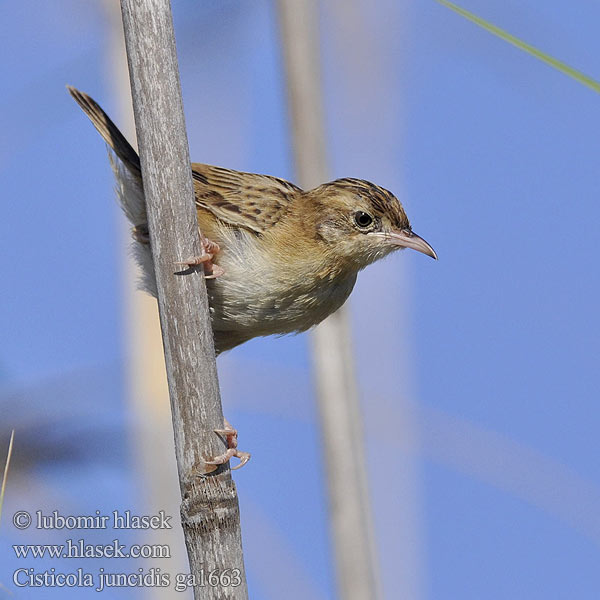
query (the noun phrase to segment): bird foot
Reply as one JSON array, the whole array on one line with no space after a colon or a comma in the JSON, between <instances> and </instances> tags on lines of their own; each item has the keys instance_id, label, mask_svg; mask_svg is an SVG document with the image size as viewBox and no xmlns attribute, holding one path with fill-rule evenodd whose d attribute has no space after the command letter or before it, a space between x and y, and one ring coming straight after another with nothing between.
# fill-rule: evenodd
<instances>
[{"instance_id":1,"label":"bird foot","mask_svg":"<svg viewBox=\"0 0 600 600\"><path fill-rule=\"evenodd\" d=\"M206 238L202 237L201 239L203 254L199 256L193 256L181 261L174 263L178 266L184 266L189 268L194 266L203 265L206 279L214 279L224 274L224 269L212 262L214 255L220 251L218 244Z\"/></svg>"},{"instance_id":2,"label":"bird foot","mask_svg":"<svg viewBox=\"0 0 600 600\"><path fill-rule=\"evenodd\" d=\"M206 460L204 464L213 465L219 465L227 463L231 458L235 457L239 459L241 462L230 470L235 470L241 468L252 458L250 453L241 451L237 449L237 441L238 433L225 418L224 420L224 428L213 430L218 434L224 437L227 444L227 450L223 453L210 460Z\"/></svg>"}]
</instances>

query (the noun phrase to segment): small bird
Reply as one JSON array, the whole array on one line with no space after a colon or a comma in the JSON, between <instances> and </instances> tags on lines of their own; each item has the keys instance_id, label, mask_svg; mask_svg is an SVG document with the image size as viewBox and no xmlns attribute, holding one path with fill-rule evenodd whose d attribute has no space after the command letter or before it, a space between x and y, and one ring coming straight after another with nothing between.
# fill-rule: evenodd
<instances>
[{"instance_id":1,"label":"small bird","mask_svg":"<svg viewBox=\"0 0 600 600\"><path fill-rule=\"evenodd\" d=\"M338 179L307 191L287 181L272 176L248 173L192 162L196 207L204 254L182 262L186 265L204 264L216 354L259 336L302 332L319 323L343 305L353 289L359 270L398 249L411 248L437 259L435 251L425 240L413 232L401 202L390 192L365 180L350 178ZM156 283L151 251L139 156L101 107L88 95L68 86L69 91L113 152L108 153L116 178L119 201L132 227L134 253L142 272L142 287L156 297ZM227 427L222 433L234 431Z\"/></svg>"}]
</instances>

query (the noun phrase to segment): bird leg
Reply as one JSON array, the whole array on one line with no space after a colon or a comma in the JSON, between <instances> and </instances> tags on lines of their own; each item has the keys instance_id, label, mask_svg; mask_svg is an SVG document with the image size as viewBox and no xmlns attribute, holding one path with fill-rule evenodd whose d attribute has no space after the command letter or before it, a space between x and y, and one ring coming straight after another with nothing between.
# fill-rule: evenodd
<instances>
[{"instance_id":1,"label":"bird leg","mask_svg":"<svg viewBox=\"0 0 600 600\"><path fill-rule=\"evenodd\" d=\"M211 465L219 465L224 464L234 457L240 458L240 464L232 468L232 470L238 469L245 465L251 458L251 454L237 449L237 438L238 434L236 429L234 429L228 421L224 418L224 428L213 430L218 434L224 437L227 444L227 450L223 453L215 457L211 460L206 460L205 463Z\"/></svg>"},{"instance_id":2,"label":"bird leg","mask_svg":"<svg viewBox=\"0 0 600 600\"><path fill-rule=\"evenodd\" d=\"M191 267L199 265L204 265L205 279L213 279L224 274L223 268L212 263L214 257L220 250L219 245L201 235L201 241L203 254L199 256L194 256L190 257L185 260L174 263L179 266Z\"/></svg>"}]
</instances>

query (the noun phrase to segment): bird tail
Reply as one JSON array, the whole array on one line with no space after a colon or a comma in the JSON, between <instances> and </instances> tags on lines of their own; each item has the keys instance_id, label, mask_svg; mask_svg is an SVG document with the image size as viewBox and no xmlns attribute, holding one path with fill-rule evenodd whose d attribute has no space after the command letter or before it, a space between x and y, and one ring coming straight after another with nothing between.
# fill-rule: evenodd
<instances>
[{"instance_id":1,"label":"bird tail","mask_svg":"<svg viewBox=\"0 0 600 600\"><path fill-rule=\"evenodd\" d=\"M68 91L88 117L96 129L131 173L132 175L141 179L141 169L139 157L137 153L121 132L100 106L88 95L71 86L67 86Z\"/></svg>"},{"instance_id":2,"label":"bird tail","mask_svg":"<svg viewBox=\"0 0 600 600\"><path fill-rule=\"evenodd\" d=\"M67 86L68 91L88 117L109 147L109 157L116 180L116 189L120 204L126 216L133 226L132 235L134 239L133 252L142 272L141 288L156 296L156 284L153 263L150 249L145 198L143 190L140 159L137 153L121 132L100 106L88 95L71 86Z\"/></svg>"}]
</instances>

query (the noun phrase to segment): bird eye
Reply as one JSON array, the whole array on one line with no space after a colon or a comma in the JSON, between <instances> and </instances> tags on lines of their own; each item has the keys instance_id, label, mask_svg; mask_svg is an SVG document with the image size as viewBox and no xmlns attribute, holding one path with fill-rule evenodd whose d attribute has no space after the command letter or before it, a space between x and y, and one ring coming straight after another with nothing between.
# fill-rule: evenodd
<instances>
[{"instance_id":1,"label":"bird eye","mask_svg":"<svg viewBox=\"0 0 600 600\"><path fill-rule=\"evenodd\" d=\"M354 215L354 220L357 226L361 228L366 228L370 226L373 222L373 217L367 213L362 211L357 211Z\"/></svg>"}]
</instances>

